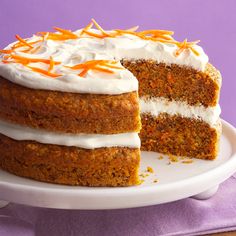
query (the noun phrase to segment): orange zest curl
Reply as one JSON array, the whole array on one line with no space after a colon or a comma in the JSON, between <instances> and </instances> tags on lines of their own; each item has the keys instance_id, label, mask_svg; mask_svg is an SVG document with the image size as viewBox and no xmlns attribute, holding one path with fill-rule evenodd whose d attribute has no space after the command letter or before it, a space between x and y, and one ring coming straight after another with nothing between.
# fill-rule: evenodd
<instances>
[{"instance_id":1,"label":"orange zest curl","mask_svg":"<svg viewBox=\"0 0 236 236\"><path fill-rule=\"evenodd\" d=\"M78 70L82 69L82 70L78 75L82 77L83 77L86 75L89 70L94 70L107 73L114 73L114 71L110 69L125 69L122 67L114 65L118 62L115 61L105 60L92 60L84 63L78 64L74 66L70 67L68 66L64 66L73 70Z\"/></svg>"}]
</instances>

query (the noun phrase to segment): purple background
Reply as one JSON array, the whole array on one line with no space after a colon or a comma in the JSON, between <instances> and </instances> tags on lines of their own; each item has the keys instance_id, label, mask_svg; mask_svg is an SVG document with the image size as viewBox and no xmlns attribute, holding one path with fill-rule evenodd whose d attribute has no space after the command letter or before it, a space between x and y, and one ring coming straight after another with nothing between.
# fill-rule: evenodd
<instances>
[{"instance_id":1,"label":"purple background","mask_svg":"<svg viewBox=\"0 0 236 236\"><path fill-rule=\"evenodd\" d=\"M236 110L234 110L234 103L236 96L236 78L234 78L236 43L236 0L111 0L14 0L0 0L0 49L14 40L14 35L19 34L23 37L27 37L38 31L44 31L49 30L54 26L76 30L86 25L93 16L104 28L123 28L140 25L141 29L157 28L174 30L176 39L182 40L186 37L190 40L201 39L201 43L213 64L220 70L223 76L223 86L221 95L222 117L236 126ZM65 211L42 209L13 205L1 210L0 213L16 217L17 222L12 219L0 219L0 232L5 235L31 235L34 230L41 235L73 235L128 235L163 235L167 233L181 235L194 234L199 231L214 230L210 232L235 229L235 176L226 182L215 197L207 201L198 201L191 199L184 200L169 204L130 210L110 211L100 211L96 212L90 211ZM19 217L27 221L20 224Z\"/></svg>"},{"instance_id":2,"label":"purple background","mask_svg":"<svg viewBox=\"0 0 236 236\"><path fill-rule=\"evenodd\" d=\"M222 107L222 117L236 126L236 111L234 108L234 103L236 96L236 79L234 75L236 48L236 29L235 25L236 21L236 0L130 0L118 0L114 1L110 0L85 0L81 1L77 0L26 0L22 1L18 0L0 0L0 48L2 48L14 40L14 35L19 34L23 37L27 37L38 31L48 31L54 26L62 27L74 30L83 27L89 22L92 17L96 19L104 28L124 28L139 25L141 29L155 28L175 30L175 36L178 40L182 40L187 37L190 40L202 39L200 45L204 47L205 52L209 55L210 61L221 71L223 78L223 84L220 103Z\"/></svg>"}]
</instances>

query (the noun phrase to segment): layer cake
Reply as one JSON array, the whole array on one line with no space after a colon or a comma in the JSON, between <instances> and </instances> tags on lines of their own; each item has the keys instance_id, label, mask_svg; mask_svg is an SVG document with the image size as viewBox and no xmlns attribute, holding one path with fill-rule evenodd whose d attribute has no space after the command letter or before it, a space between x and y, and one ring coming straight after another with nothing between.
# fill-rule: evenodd
<instances>
[{"instance_id":1,"label":"layer cake","mask_svg":"<svg viewBox=\"0 0 236 236\"><path fill-rule=\"evenodd\" d=\"M127 186L140 184L138 173L140 158L140 136L142 150L205 159L215 159L217 155L221 128L219 100L221 77L219 71L209 64L207 56L197 42L179 42L174 39L172 31L162 30L147 30L138 32L136 27L125 30L114 30L106 31L93 19L85 28L73 32L65 29L55 28L56 32L40 32L25 40L16 34L17 41L9 45L1 51L0 72L0 167L14 174L47 182L72 185L97 186Z\"/></svg>"}]
</instances>

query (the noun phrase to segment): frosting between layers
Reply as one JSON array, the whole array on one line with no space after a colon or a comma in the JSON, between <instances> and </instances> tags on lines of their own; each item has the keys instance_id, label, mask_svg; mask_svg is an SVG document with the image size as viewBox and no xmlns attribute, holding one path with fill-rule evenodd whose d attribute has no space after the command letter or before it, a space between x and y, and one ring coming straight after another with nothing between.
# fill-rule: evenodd
<instances>
[{"instance_id":1,"label":"frosting between layers","mask_svg":"<svg viewBox=\"0 0 236 236\"><path fill-rule=\"evenodd\" d=\"M15 140L22 141L24 140L33 141L46 144L52 144L66 146L73 146L82 148L86 149L90 149L106 147L123 147L136 148L140 148L140 141L139 137L137 133L124 133L108 135L98 134L69 134L57 133L46 131L39 130L21 126L3 121L0 121L0 133L6 136Z\"/></svg>"},{"instance_id":2,"label":"frosting between layers","mask_svg":"<svg viewBox=\"0 0 236 236\"><path fill-rule=\"evenodd\" d=\"M19 51L19 49L15 49L15 54L23 57L49 59L51 55L55 61L63 62L59 65L55 65L55 73L63 75L56 78L52 78L32 71L28 68L18 63L13 63L5 64L0 61L0 75L9 80L20 85L34 89L56 90L57 91L81 93L110 94L121 94L138 90L138 83L135 77L127 70L114 69L114 74L107 73L89 70L85 77L78 76L79 70L73 71L63 65L71 66L91 60L120 60L124 58L129 59L151 59L168 64L176 64L191 67L197 70L204 71L208 58L201 47L193 44L193 48L199 53L199 57L190 50L184 50L179 56L175 56L175 52L178 47L176 45L168 43L155 42L148 40L144 40L134 35L125 34L114 38L108 37L101 39L85 35L81 38L62 41L45 40L34 45L36 47L40 46L40 50L36 51L35 54L24 53ZM48 66L42 63L30 63L29 66L33 66L46 70ZM42 39L38 36L34 35L33 37L29 38L27 42L33 42ZM101 34L100 30L91 30L97 34ZM74 33L80 36L81 29ZM9 44L5 49L10 49L13 44ZM25 49L21 47L20 50Z\"/></svg>"},{"instance_id":3,"label":"frosting between layers","mask_svg":"<svg viewBox=\"0 0 236 236\"><path fill-rule=\"evenodd\" d=\"M221 111L219 104L213 107L205 107L201 105L193 106L181 101L169 101L168 99L162 98L157 97L148 99L144 97L140 97L140 109L142 114L145 113L149 113L153 116L157 116L162 113L166 113L170 115L179 115L183 117L195 119L199 119L207 123L211 126L215 126L219 118Z\"/></svg>"}]
</instances>

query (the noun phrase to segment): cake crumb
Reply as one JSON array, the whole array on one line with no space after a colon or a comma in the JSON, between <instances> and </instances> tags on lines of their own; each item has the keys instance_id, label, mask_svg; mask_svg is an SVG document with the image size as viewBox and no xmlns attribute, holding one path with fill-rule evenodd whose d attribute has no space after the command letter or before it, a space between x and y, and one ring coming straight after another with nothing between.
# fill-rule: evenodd
<instances>
[{"instance_id":1,"label":"cake crumb","mask_svg":"<svg viewBox=\"0 0 236 236\"><path fill-rule=\"evenodd\" d=\"M193 163L193 160L192 159L187 159L189 160L184 160L181 162L185 164L189 164Z\"/></svg>"},{"instance_id":2,"label":"cake crumb","mask_svg":"<svg viewBox=\"0 0 236 236\"><path fill-rule=\"evenodd\" d=\"M153 182L153 183L157 183L158 181L158 179L154 179Z\"/></svg>"},{"instance_id":3,"label":"cake crumb","mask_svg":"<svg viewBox=\"0 0 236 236\"><path fill-rule=\"evenodd\" d=\"M163 156L161 155L157 158L160 160L164 159L163 158Z\"/></svg>"},{"instance_id":4,"label":"cake crumb","mask_svg":"<svg viewBox=\"0 0 236 236\"><path fill-rule=\"evenodd\" d=\"M142 173L138 176L145 178L149 176L149 174L147 173Z\"/></svg>"},{"instance_id":5,"label":"cake crumb","mask_svg":"<svg viewBox=\"0 0 236 236\"><path fill-rule=\"evenodd\" d=\"M169 160L172 162L178 162L179 161L177 156L171 155L169 155Z\"/></svg>"},{"instance_id":6,"label":"cake crumb","mask_svg":"<svg viewBox=\"0 0 236 236\"><path fill-rule=\"evenodd\" d=\"M147 172L152 173L154 173L154 171L152 167L148 166L147 168Z\"/></svg>"},{"instance_id":7,"label":"cake crumb","mask_svg":"<svg viewBox=\"0 0 236 236\"><path fill-rule=\"evenodd\" d=\"M140 185L144 183L144 180L142 179L140 179L138 184Z\"/></svg>"}]
</instances>

